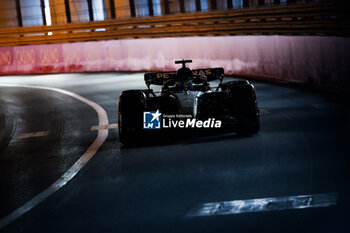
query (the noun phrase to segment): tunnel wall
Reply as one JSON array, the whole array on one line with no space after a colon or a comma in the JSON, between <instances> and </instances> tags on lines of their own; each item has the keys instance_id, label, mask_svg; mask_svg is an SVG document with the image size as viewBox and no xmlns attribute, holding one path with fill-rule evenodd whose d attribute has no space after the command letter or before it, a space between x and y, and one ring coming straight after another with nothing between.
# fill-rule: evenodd
<instances>
[{"instance_id":1,"label":"tunnel wall","mask_svg":"<svg viewBox=\"0 0 350 233\"><path fill-rule=\"evenodd\" d=\"M226 74L230 74L296 82L312 82L317 85L340 88L349 90L350 66L350 38L311 36L228 36L226 37L195 37L173 38L141 39L119 40L43 45L4 47L0 47L0 74L39 73L75 72L100 71L128 71L151 70L175 70L179 67L173 63L175 59L193 59L192 68L215 67L219 66L224 67Z\"/></svg>"}]
</instances>

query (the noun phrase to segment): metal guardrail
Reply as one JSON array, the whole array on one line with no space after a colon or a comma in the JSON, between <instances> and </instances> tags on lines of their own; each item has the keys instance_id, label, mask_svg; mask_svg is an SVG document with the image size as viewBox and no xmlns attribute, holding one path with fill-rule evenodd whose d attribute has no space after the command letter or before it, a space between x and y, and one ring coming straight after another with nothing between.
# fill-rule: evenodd
<instances>
[{"instance_id":1,"label":"metal guardrail","mask_svg":"<svg viewBox=\"0 0 350 233\"><path fill-rule=\"evenodd\" d=\"M331 4L309 4L305 5L281 6L262 8L231 10L211 12L189 13L177 15L149 17L145 18L136 18L80 23L74 23L62 25L46 26L25 27L5 29L0 29L0 46L23 45L86 41L115 39L136 38L172 37L183 36L228 35L272 34L275 35L320 35L349 36L350 26L350 21L347 15L348 8Z\"/></svg>"}]
</instances>

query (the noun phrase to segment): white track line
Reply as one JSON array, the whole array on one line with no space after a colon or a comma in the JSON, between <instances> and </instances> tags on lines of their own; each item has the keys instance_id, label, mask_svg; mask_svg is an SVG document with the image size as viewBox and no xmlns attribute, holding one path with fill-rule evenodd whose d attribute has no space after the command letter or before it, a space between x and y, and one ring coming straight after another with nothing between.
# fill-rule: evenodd
<instances>
[{"instance_id":1,"label":"white track line","mask_svg":"<svg viewBox=\"0 0 350 233\"><path fill-rule=\"evenodd\" d=\"M39 132L23 133L18 136L18 139L23 139L27 138L36 137L48 136L49 132L50 131L37 131Z\"/></svg>"},{"instance_id":2,"label":"white track line","mask_svg":"<svg viewBox=\"0 0 350 233\"><path fill-rule=\"evenodd\" d=\"M118 124L110 124L108 125L102 125L92 126L90 130L92 131L104 129L111 129L118 128Z\"/></svg>"},{"instance_id":3,"label":"white track line","mask_svg":"<svg viewBox=\"0 0 350 233\"><path fill-rule=\"evenodd\" d=\"M60 178L49 187L37 195L31 200L26 203L2 219L0 221L0 230L18 218L32 209L36 206L54 193L62 187L74 177L87 163L91 159L101 146L104 142L108 135L108 129L102 129L98 131L98 135L95 140L85 152ZM72 97L82 102L87 104L93 108L97 112L99 121L99 126L108 125L108 119L107 115L105 111L102 107L95 103L81 96L71 92L61 89L49 87L37 86L18 85L6 84L0 84L0 86L11 87L17 87L32 88L48 90L58 92Z\"/></svg>"},{"instance_id":4,"label":"white track line","mask_svg":"<svg viewBox=\"0 0 350 233\"><path fill-rule=\"evenodd\" d=\"M207 203L202 204L195 208L189 211L186 215L187 218L209 216L237 214L257 212L274 211L292 209L303 209L307 208L328 207L336 205L337 199L337 193L331 193L327 194L321 194L307 195L291 196L281 197L263 198L255 199L239 200L219 202Z\"/></svg>"}]
</instances>

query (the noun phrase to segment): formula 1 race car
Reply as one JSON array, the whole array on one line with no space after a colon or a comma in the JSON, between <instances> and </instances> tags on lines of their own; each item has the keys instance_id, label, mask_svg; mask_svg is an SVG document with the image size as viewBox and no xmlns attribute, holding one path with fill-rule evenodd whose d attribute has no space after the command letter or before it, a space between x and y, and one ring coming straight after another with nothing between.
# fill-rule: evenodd
<instances>
[{"instance_id":1,"label":"formula 1 race car","mask_svg":"<svg viewBox=\"0 0 350 233\"><path fill-rule=\"evenodd\" d=\"M143 77L148 89L142 90L131 90L123 91L119 99L118 118L119 140L124 144L133 143L146 138L153 135L160 135L164 133L177 132L184 132L186 129L191 130L216 130L233 131L243 135L250 135L258 132L260 127L259 118L259 110L257 104L256 95L254 86L246 80L230 81L223 84L224 74L224 68L213 68L192 70L186 67L186 63L191 63L193 60L182 60L174 62L183 66L176 72L162 72L146 73ZM152 85L162 85L161 91L157 92L153 91L150 87ZM219 83L216 87L211 87L208 83L212 81Z\"/></svg>"}]
</instances>

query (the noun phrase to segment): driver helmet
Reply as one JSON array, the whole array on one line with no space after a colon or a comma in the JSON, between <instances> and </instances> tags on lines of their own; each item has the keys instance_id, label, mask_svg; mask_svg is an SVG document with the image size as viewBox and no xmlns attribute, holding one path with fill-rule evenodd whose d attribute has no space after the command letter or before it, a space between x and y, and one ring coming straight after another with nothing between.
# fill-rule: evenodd
<instances>
[{"instance_id":1,"label":"driver helmet","mask_svg":"<svg viewBox=\"0 0 350 233\"><path fill-rule=\"evenodd\" d=\"M192 78L193 74L191 70L192 69L190 69L186 67L184 67L180 68L177 72L177 76L179 80L186 81L191 78Z\"/></svg>"}]
</instances>

